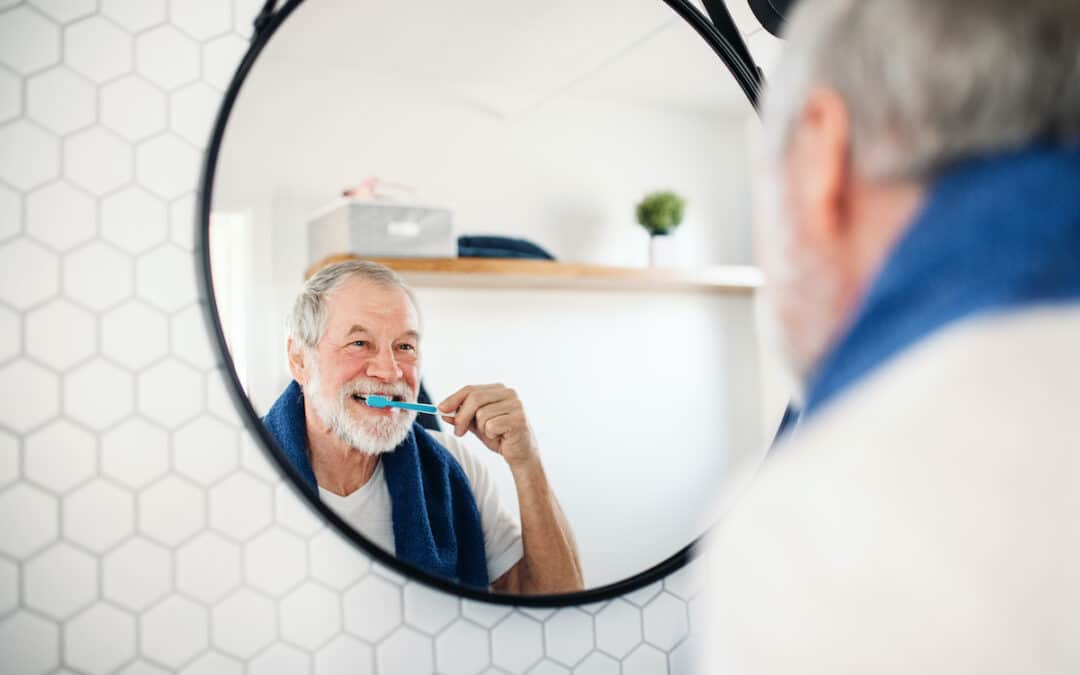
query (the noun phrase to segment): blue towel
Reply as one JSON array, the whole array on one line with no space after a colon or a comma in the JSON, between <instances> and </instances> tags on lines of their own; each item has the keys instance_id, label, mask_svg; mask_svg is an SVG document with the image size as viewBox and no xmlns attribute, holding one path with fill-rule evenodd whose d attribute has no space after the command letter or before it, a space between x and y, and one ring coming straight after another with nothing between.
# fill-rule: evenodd
<instances>
[{"instance_id":1,"label":"blue towel","mask_svg":"<svg viewBox=\"0 0 1080 675\"><path fill-rule=\"evenodd\" d=\"M1080 148L1043 145L963 162L946 171L932 186L922 211L899 241L866 296L853 322L810 380L805 414L812 414L828 400L916 342L947 325L977 314L1039 304L1080 302Z\"/></svg>"},{"instance_id":2,"label":"blue towel","mask_svg":"<svg viewBox=\"0 0 1080 675\"><path fill-rule=\"evenodd\" d=\"M406 438L394 451L380 455L390 495L396 557L433 574L470 586L486 588L489 582L484 541L479 512L467 477L455 458L419 425L415 423ZM264 424L277 441L290 465L296 469L310 490L317 493L317 484L309 458L303 395L300 386L293 380L263 419Z\"/></svg>"}]
</instances>

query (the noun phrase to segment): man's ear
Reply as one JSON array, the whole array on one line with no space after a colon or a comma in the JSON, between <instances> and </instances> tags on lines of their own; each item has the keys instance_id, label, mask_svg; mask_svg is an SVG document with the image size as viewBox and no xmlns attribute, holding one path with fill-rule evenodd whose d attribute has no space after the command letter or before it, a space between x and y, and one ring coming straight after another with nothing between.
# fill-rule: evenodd
<instances>
[{"instance_id":1,"label":"man's ear","mask_svg":"<svg viewBox=\"0 0 1080 675\"><path fill-rule=\"evenodd\" d=\"M830 88L814 87L806 98L793 139L788 168L795 181L801 224L808 229L805 234L819 240L832 241L845 235L849 220L849 208L848 197L852 179L851 152L852 133L847 106L838 92Z\"/></svg>"},{"instance_id":2,"label":"man's ear","mask_svg":"<svg viewBox=\"0 0 1080 675\"><path fill-rule=\"evenodd\" d=\"M309 378L308 365L305 356L305 350L295 343L291 337L287 340L287 349L289 368L294 380L302 387L306 385Z\"/></svg>"}]
</instances>

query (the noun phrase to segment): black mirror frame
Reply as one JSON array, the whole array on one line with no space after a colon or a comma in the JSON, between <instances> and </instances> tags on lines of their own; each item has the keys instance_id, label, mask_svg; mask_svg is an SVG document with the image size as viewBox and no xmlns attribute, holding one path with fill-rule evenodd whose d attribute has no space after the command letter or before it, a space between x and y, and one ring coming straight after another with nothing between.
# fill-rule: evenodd
<instances>
[{"instance_id":1,"label":"black mirror frame","mask_svg":"<svg viewBox=\"0 0 1080 675\"><path fill-rule=\"evenodd\" d=\"M263 425L243 389L228 350L216 303L209 250L210 220L215 172L226 127L240 90L262 50L283 23L304 0L289 0L275 12L275 0L267 0L255 23L255 34L226 91L217 115L202 167L196 216L195 256L196 272L207 327L219 359L218 365L228 381L229 393L248 431L257 437L263 450L287 479L292 489L340 533L380 564L435 589L458 596L495 604L525 607L564 607L597 602L624 595L660 580L686 565L694 557L698 539L650 569L614 583L574 593L551 595L523 595L499 594L463 586L415 567L376 546L350 527L319 499L317 492L307 488L295 468L286 460L276 441ZM692 27L713 50L729 70L752 105L756 106L762 78L722 1L714 0L706 3L714 22L710 21L686 0L662 0Z\"/></svg>"}]
</instances>

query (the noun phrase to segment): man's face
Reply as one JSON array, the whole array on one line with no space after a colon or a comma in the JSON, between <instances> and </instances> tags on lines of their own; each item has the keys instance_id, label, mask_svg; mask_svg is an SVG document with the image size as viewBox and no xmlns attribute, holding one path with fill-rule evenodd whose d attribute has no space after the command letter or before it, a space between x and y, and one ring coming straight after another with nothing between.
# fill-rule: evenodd
<instances>
[{"instance_id":1,"label":"man's face","mask_svg":"<svg viewBox=\"0 0 1080 675\"><path fill-rule=\"evenodd\" d=\"M817 216L812 199L806 199L805 183L812 180L813 161L790 153L783 158L765 163L758 171L755 186L755 248L767 281L764 297L768 306L767 318L793 373L803 384L825 352L836 325L840 271L833 263L834 255L829 242L814 235L813 221Z\"/></svg>"},{"instance_id":2,"label":"man's face","mask_svg":"<svg viewBox=\"0 0 1080 675\"><path fill-rule=\"evenodd\" d=\"M392 408L380 409L368 407L359 396L366 394L378 394L394 400L416 401L419 388L419 322L416 310L406 293L399 288L379 286L361 278L351 278L326 298L327 317L324 333L310 356L304 390L322 421L343 440L355 449L374 454L393 450L407 435L417 413Z\"/></svg>"}]
</instances>

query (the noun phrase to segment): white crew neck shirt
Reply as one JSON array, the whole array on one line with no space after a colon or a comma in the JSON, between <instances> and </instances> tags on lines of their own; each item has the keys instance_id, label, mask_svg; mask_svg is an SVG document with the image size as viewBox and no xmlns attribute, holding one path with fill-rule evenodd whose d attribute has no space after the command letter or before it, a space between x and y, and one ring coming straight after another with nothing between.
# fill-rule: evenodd
<instances>
[{"instance_id":1,"label":"white crew neck shirt","mask_svg":"<svg viewBox=\"0 0 1080 675\"><path fill-rule=\"evenodd\" d=\"M452 434L428 431L432 437L448 450L461 466L470 484L480 516L486 554L489 580L493 582L507 572L523 555L523 548L520 523L516 517L503 506L496 486L483 464ZM395 554L395 538L393 532L390 495L381 460L370 479L362 486L347 496L340 496L319 486L320 499L359 533L387 552Z\"/></svg>"}]
</instances>

